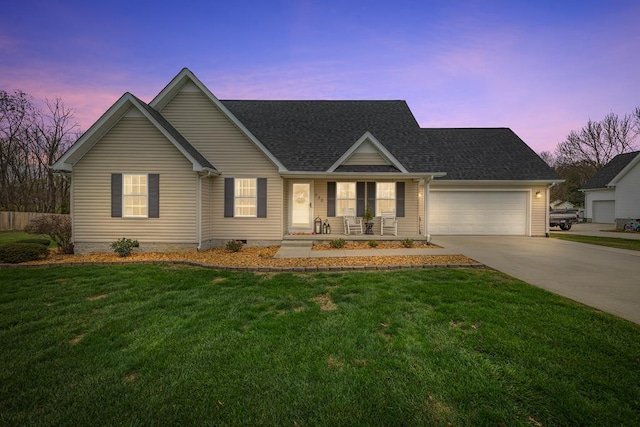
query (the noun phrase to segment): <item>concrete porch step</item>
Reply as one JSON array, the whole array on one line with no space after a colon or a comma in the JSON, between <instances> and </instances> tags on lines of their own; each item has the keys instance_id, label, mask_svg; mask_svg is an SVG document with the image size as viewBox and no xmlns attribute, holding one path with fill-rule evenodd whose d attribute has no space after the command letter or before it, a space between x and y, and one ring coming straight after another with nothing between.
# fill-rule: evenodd
<instances>
[{"instance_id":1,"label":"concrete porch step","mask_svg":"<svg viewBox=\"0 0 640 427\"><path fill-rule=\"evenodd\" d=\"M310 248L314 245L312 240L283 240L281 243L281 247L302 248Z\"/></svg>"}]
</instances>

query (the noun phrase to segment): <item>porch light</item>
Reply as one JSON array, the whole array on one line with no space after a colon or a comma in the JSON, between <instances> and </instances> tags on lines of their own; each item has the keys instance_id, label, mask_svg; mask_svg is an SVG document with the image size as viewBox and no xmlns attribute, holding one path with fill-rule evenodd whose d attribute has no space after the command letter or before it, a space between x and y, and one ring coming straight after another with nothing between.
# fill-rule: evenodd
<instances>
[{"instance_id":1,"label":"porch light","mask_svg":"<svg viewBox=\"0 0 640 427\"><path fill-rule=\"evenodd\" d=\"M315 234L322 234L323 228L322 220L320 217L316 217L314 221L314 230Z\"/></svg>"},{"instance_id":2,"label":"porch light","mask_svg":"<svg viewBox=\"0 0 640 427\"><path fill-rule=\"evenodd\" d=\"M541 197L541 193L540 191L536 191L536 198L540 198Z\"/></svg>"}]
</instances>

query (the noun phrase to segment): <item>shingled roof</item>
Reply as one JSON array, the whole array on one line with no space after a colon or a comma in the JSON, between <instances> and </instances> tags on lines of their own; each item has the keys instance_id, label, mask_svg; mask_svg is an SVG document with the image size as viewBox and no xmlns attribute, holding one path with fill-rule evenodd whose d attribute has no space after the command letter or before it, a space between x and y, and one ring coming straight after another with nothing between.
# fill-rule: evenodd
<instances>
[{"instance_id":1,"label":"shingled roof","mask_svg":"<svg viewBox=\"0 0 640 427\"><path fill-rule=\"evenodd\" d=\"M453 128L421 129L405 101L258 101L222 100L223 104L282 162L289 171L324 172L334 164L366 131L370 132L410 173L446 172L445 180L555 180L559 178L551 168L512 131L507 128L484 128L462 129ZM348 166L342 165L335 172L398 172L393 166Z\"/></svg>"},{"instance_id":2,"label":"shingled roof","mask_svg":"<svg viewBox=\"0 0 640 427\"><path fill-rule=\"evenodd\" d=\"M582 189L589 189L606 188L609 183L638 155L640 154L640 150L635 152L620 154L616 156L599 171L584 185Z\"/></svg>"}]
</instances>

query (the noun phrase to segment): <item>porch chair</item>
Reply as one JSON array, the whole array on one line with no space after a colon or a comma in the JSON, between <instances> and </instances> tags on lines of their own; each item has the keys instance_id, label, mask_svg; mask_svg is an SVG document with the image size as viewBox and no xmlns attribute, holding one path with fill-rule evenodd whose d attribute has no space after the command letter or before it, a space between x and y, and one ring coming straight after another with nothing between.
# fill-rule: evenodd
<instances>
[{"instance_id":1,"label":"porch chair","mask_svg":"<svg viewBox=\"0 0 640 427\"><path fill-rule=\"evenodd\" d=\"M363 234L363 229L362 220L356 217L353 208L345 208L343 212L344 234L348 235L352 232L355 234Z\"/></svg>"},{"instance_id":2,"label":"porch chair","mask_svg":"<svg viewBox=\"0 0 640 427\"><path fill-rule=\"evenodd\" d=\"M394 236L397 236L397 220L395 216L395 212L391 211L383 211L381 215L381 235L384 235L384 230L392 231Z\"/></svg>"}]
</instances>

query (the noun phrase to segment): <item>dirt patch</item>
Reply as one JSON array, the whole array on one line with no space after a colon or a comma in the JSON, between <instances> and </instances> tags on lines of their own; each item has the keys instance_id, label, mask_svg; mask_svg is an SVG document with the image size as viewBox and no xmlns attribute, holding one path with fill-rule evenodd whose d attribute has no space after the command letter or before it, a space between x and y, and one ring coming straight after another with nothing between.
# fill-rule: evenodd
<instances>
[{"instance_id":1,"label":"dirt patch","mask_svg":"<svg viewBox=\"0 0 640 427\"><path fill-rule=\"evenodd\" d=\"M331 355L327 358L327 364L330 368L337 369L342 369L345 365L344 361L341 360Z\"/></svg>"},{"instance_id":2,"label":"dirt patch","mask_svg":"<svg viewBox=\"0 0 640 427\"><path fill-rule=\"evenodd\" d=\"M123 381L130 384L135 382L138 378L138 374L136 373L129 373L123 377Z\"/></svg>"},{"instance_id":3,"label":"dirt patch","mask_svg":"<svg viewBox=\"0 0 640 427\"><path fill-rule=\"evenodd\" d=\"M83 340L84 336L84 334L80 334L78 335L69 341L69 343L73 346L77 345L79 342Z\"/></svg>"},{"instance_id":4,"label":"dirt patch","mask_svg":"<svg viewBox=\"0 0 640 427\"><path fill-rule=\"evenodd\" d=\"M102 294L101 294L90 296L86 298L89 301L95 301L103 299L107 297L109 295L105 293L104 293Z\"/></svg>"},{"instance_id":5,"label":"dirt patch","mask_svg":"<svg viewBox=\"0 0 640 427\"><path fill-rule=\"evenodd\" d=\"M330 294L326 294L313 298L313 301L317 303L322 311L332 311L337 309L337 305L332 301Z\"/></svg>"}]
</instances>

